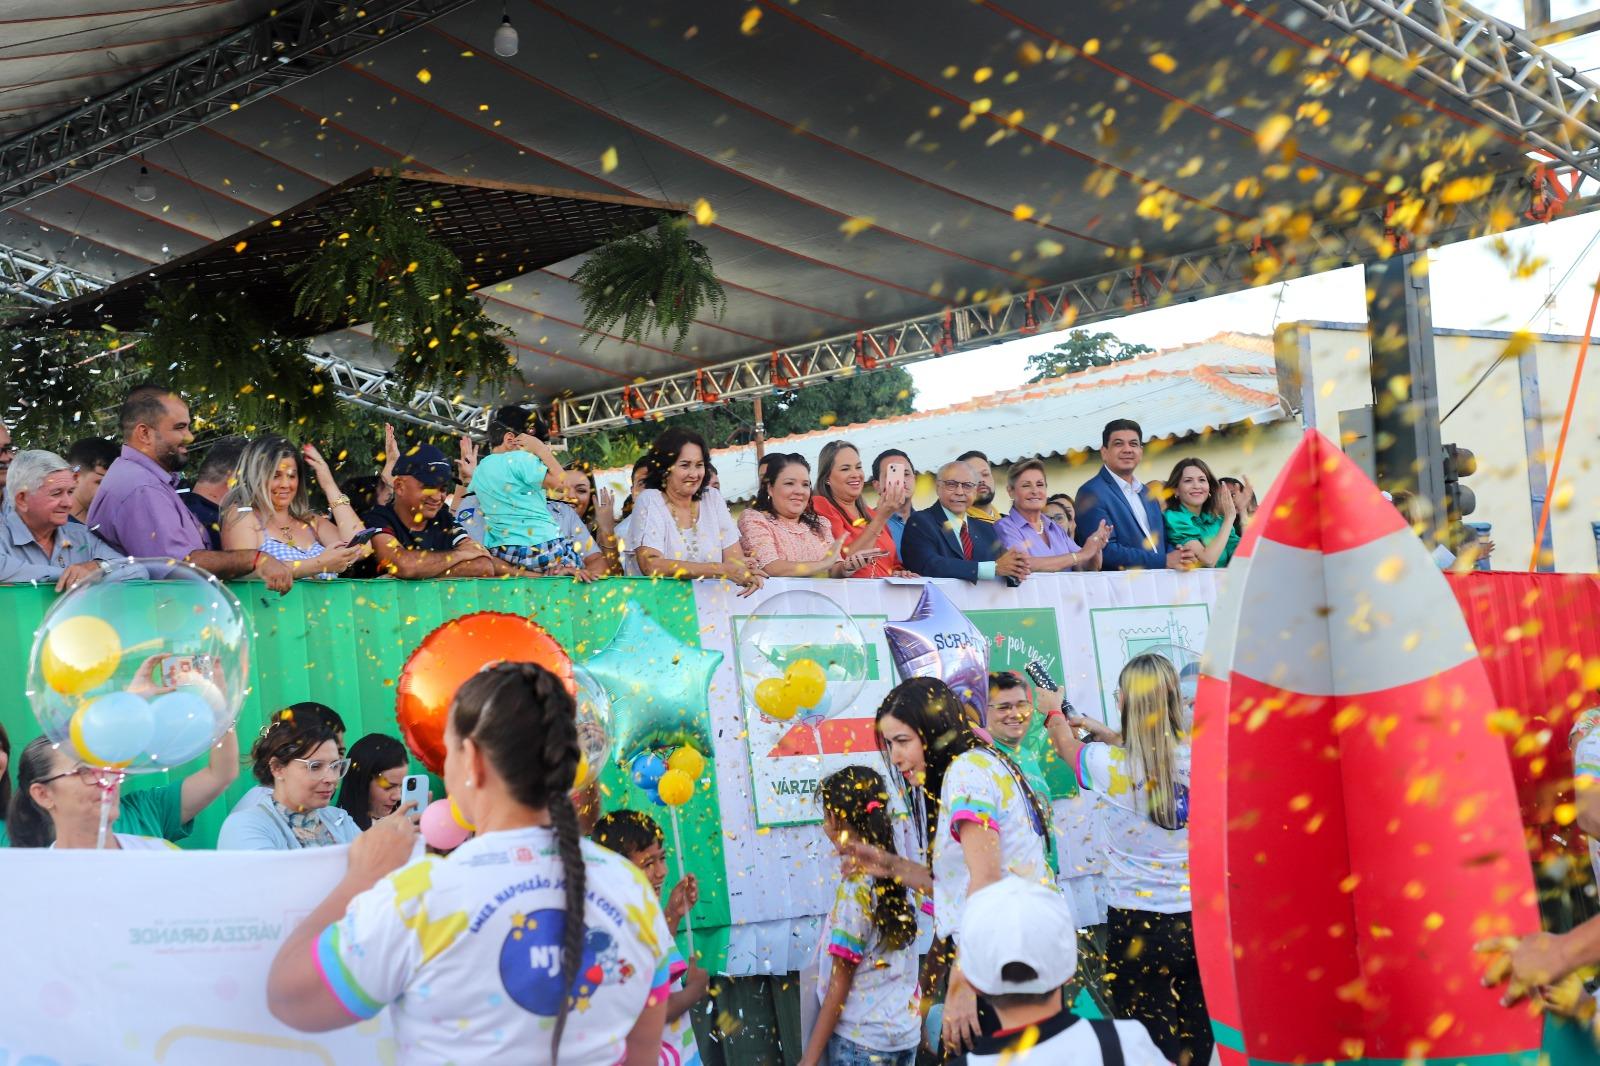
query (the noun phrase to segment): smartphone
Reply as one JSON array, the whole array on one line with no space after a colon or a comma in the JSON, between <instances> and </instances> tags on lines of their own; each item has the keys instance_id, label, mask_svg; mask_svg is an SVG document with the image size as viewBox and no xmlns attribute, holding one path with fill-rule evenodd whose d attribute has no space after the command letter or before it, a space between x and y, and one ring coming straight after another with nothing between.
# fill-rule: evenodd
<instances>
[{"instance_id":1,"label":"smartphone","mask_svg":"<svg viewBox=\"0 0 1600 1066\"><path fill-rule=\"evenodd\" d=\"M430 788L427 774L406 775L403 782L400 803L402 807L411 802L415 803L410 817L417 820L430 801Z\"/></svg>"},{"instance_id":2,"label":"smartphone","mask_svg":"<svg viewBox=\"0 0 1600 1066\"><path fill-rule=\"evenodd\" d=\"M345 546L350 547L365 545L380 533L384 531L380 528L374 527L368 527L361 530L348 541Z\"/></svg>"},{"instance_id":3,"label":"smartphone","mask_svg":"<svg viewBox=\"0 0 1600 1066\"><path fill-rule=\"evenodd\" d=\"M172 688L204 682L210 682L214 661L211 655L187 655L167 658L161 665L161 682L164 687Z\"/></svg>"},{"instance_id":4,"label":"smartphone","mask_svg":"<svg viewBox=\"0 0 1600 1066\"><path fill-rule=\"evenodd\" d=\"M909 491L910 486L911 471L909 465L903 462L891 461L885 465L882 488L886 492L892 487Z\"/></svg>"}]
</instances>

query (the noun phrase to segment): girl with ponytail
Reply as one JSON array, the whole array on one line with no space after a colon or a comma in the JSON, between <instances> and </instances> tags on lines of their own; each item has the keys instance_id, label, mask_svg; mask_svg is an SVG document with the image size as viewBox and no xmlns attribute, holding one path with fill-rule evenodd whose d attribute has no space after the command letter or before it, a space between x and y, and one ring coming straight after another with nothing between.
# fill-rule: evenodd
<instances>
[{"instance_id":1,"label":"girl with ponytail","mask_svg":"<svg viewBox=\"0 0 1600 1066\"><path fill-rule=\"evenodd\" d=\"M819 1066L823 1062L913 1066L921 1033L915 914L905 884L888 877L875 877L849 869L839 884L818 953L820 973L827 976L817 984L822 1006L799 1066ZM819 791L825 833L843 855L852 841L892 854L896 853L886 785L877 770L853 764L823 779Z\"/></svg>"},{"instance_id":2,"label":"girl with ponytail","mask_svg":"<svg viewBox=\"0 0 1600 1066\"><path fill-rule=\"evenodd\" d=\"M574 701L559 678L536 664L504 663L486 668L460 687L447 722L444 778L450 803L477 834L447 857L413 857L416 829L409 819L383 819L354 841L344 881L283 944L269 976L269 1006L278 1019L300 1030L319 1031L364 1021L388 1005L404 1064L504 1062L577 1066L656 1066L667 1005L669 933L649 881L625 858L582 839L570 795L579 761Z\"/></svg>"},{"instance_id":3,"label":"girl with ponytail","mask_svg":"<svg viewBox=\"0 0 1600 1066\"><path fill-rule=\"evenodd\" d=\"M1093 719L1069 717L1071 727L1088 731L1092 740L1081 745L1069 734L1064 755L1074 764L1084 791L1097 793L1096 838L1102 842L1107 894L1107 968L1118 1017L1142 1021L1168 1061L1204 1065L1212 1055L1212 1036L1193 943L1188 857L1190 746L1177 672L1168 658L1147 652L1130 659L1119 676L1117 699L1121 715L1122 735Z\"/></svg>"}]
</instances>

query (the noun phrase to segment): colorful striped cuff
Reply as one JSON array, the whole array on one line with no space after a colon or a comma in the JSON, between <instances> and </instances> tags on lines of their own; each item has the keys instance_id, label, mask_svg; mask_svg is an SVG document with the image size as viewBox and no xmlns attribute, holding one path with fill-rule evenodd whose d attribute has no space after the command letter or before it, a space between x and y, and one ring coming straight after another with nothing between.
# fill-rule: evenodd
<instances>
[{"instance_id":1,"label":"colorful striped cuff","mask_svg":"<svg viewBox=\"0 0 1600 1066\"><path fill-rule=\"evenodd\" d=\"M1090 779L1084 760L1089 745L1086 743L1079 747L1075 760L1074 770L1081 788L1091 791L1095 788Z\"/></svg>"},{"instance_id":2,"label":"colorful striped cuff","mask_svg":"<svg viewBox=\"0 0 1600 1066\"><path fill-rule=\"evenodd\" d=\"M653 977L651 990L647 999L647 1006L652 1006L667 1000L671 991L670 987L672 978L670 957L663 959Z\"/></svg>"},{"instance_id":3,"label":"colorful striped cuff","mask_svg":"<svg viewBox=\"0 0 1600 1066\"><path fill-rule=\"evenodd\" d=\"M953 810L950 821L950 829L953 839L960 841L960 825L965 822L974 822L997 833L1001 830L997 819L993 811L985 806L958 801L957 805Z\"/></svg>"},{"instance_id":4,"label":"colorful striped cuff","mask_svg":"<svg viewBox=\"0 0 1600 1066\"><path fill-rule=\"evenodd\" d=\"M325 986L336 1001L356 1020L370 1019L382 1010L383 1005L365 992L345 964L341 949L339 925L335 923L326 927L313 946L314 959Z\"/></svg>"},{"instance_id":5,"label":"colorful striped cuff","mask_svg":"<svg viewBox=\"0 0 1600 1066\"><path fill-rule=\"evenodd\" d=\"M934 916L934 904L932 900L925 898L921 903L920 907L922 912L930 917Z\"/></svg>"},{"instance_id":6,"label":"colorful striped cuff","mask_svg":"<svg viewBox=\"0 0 1600 1066\"><path fill-rule=\"evenodd\" d=\"M836 956L853 964L859 964L864 957L866 945L864 940L856 937L843 930L836 928L832 930L827 950L829 954Z\"/></svg>"}]
</instances>

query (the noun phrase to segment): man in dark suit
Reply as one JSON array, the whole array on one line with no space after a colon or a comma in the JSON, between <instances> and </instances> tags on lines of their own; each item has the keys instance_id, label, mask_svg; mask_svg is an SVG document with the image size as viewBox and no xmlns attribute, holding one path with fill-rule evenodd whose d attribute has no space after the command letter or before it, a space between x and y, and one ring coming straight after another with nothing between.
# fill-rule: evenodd
<instances>
[{"instance_id":1,"label":"man in dark suit","mask_svg":"<svg viewBox=\"0 0 1600 1066\"><path fill-rule=\"evenodd\" d=\"M1078 529L1097 529L1102 519L1110 523L1114 534L1102 551L1103 570L1162 569L1186 569L1196 562L1192 548L1167 548L1162 510L1134 474L1144 452L1141 427L1133 420L1119 419L1106 423L1102 435L1102 470L1080 488L1075 499Z\"/></svg>"},{"instance_id":2,"label":"man in dark suit","mask_svg":"<svg viewBox=\"0 0 1600 1066\"><path fill-rule=\"evenodd\" d=\"M915 511L905 525L900 553L907 568L924 577L949 577L974 582L999 578L1014 586L1030 573L1028 558L1017 550L1003 550L991 524L968 519L967 513L978 485L978 477L970 466L960 461L942 466L936 483L938 502L927 509Z\"/></svg>"}]
</instances>

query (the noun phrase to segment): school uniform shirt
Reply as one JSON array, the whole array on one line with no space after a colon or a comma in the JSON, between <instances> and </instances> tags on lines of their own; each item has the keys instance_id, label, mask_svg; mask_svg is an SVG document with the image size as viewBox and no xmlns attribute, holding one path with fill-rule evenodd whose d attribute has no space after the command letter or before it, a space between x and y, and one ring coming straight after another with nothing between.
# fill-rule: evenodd
<instances>
[{"instance_id":1,"label":"school uniform shirt","mask_svg":"<svg viewBox=\"0 0 1600 1066\"><path fill-rule=\"evenodd\" d=\"M686 1011L677 1018L668 1020L663 1030L663 1041L659 1059L659 1066L701 1066L702 1061L691 1021L691 1011ZM674 944L670 951L669 960L670 988L672 992L683 991L688 964Z\"/></svg>"},{"instance_id":2,"label":"school uniform shirt","mask_svg":"<svg viewBox=\"0 0 1600 1066\"><path fill-rule=\"evenodd\" d=\"M1569 737L1573 757L1574 773L1578 788L1600 788L1600 707L1595 707L1582 712L1574 724ZM1597 883L1600 883L1600 841L1591 836L1588 840L1588 850Z\"/></svg>"},{"instance_id":3,"label":"school uniform shirt","mask_svg":"<svg viewBox=\"0 0 1600 1066\"><path fill-rule=\"evenodd\" d=\"M1187 826L1173 830L1163 829L1150 818L1143 775L1129 772L1126 748L1100 743L1089 743L1080 750L1077 771L1083 789L1097 793L1101 801L1096 810L1096 837L1105 861L1106 903L1113 908L1173 914L1192 910L1189 879L1189 835ZM1190 769L1190 746L1186 743L1179 745L1176 758L1176 776L1180 791L1180 810L1186 811Z\"/></svg>"},{"instance_id":4,"label":"school uniform shirt","mask_svg":"<svg viewBox=\"0 0 1600 1066\"><path fill-rule=\"evenodd\" d=\"M977 747L954 758L946 772L941 791L940 810L933 847L934 915L936 936L956 937L968 893L969 875L959 837L963 823L972 822L999 833L1002 872L1043 884L1055 883L1046 860L1044 832L1014 774L994 752Z\"/></svg>"},{"instance_id":5,"label":"school uniform shirt","mask_svg":"<svg viewBox=\"0 0 1600 1066\"><path fill-rule=\"evenodd\" d=\"M917 1048L921 1037L920 994L918 984L918 962L914 944L895 950L885 945L873 921L872 878L858 875L840 880L819 948L817 994L820 1002L827 994L835 958L855 965L855 973L834 1033L871 1051L896 1052Z\"/></svg>"},{"instance_id":6,"label":"school uniform shirt","mask_svg":"<svg viewBox=\"0 0 1600 1066\"><path fill-rule=\"evenodd\" d=\"M1065 1010L1035 1025L1001 1030L993 1035L981 1036L967 1057L968 1066L1076 1066L1101 1066L1105 1061L1098 1038L1088 1021ZM1168 1066L1168 1061L1151 1039L1143 1024L1137 1021L1125 1020L1113 1023L1125 1066Z\"/></svg>"},{"instance_id":7,"label":"school uniform shirt","mask_svg":"<svg viewBox=\"0 0 1600 1066\"><path fill-rule=\"evenodd\" d=\"M491 549L507 546L536 546L550 542L559 536L558 526L546 507L547 498L543 485L548 469L542 460L528 452L516 450L487 455L479 461L470 485L485 520L484 546Z\"/></svg>"},{"instance_id":8,"label":"school uniform shirt","mask_svg":"<svg viewBox=\"0 0 1600 1066\"><path fill-rule=\"evenodd\" d=\"M322 932L314 950L326 986L353 1018L364 1021L388 1006L402 1064L503 1062L510 1048L519 1064L549 1064L551 1029L566 992L560 977L565 884L553 829L531 827L483 834L468 841L447 858L427 857L406 865L351 901L345 916ZM643 1011L668 996L671 941L658 901L643 874L624 857L585 840L581 844L586 868L586 938L559 1057L563 1066L613 1066L624 1057L626 1037Z\"/></svg>"}]
</instances>

